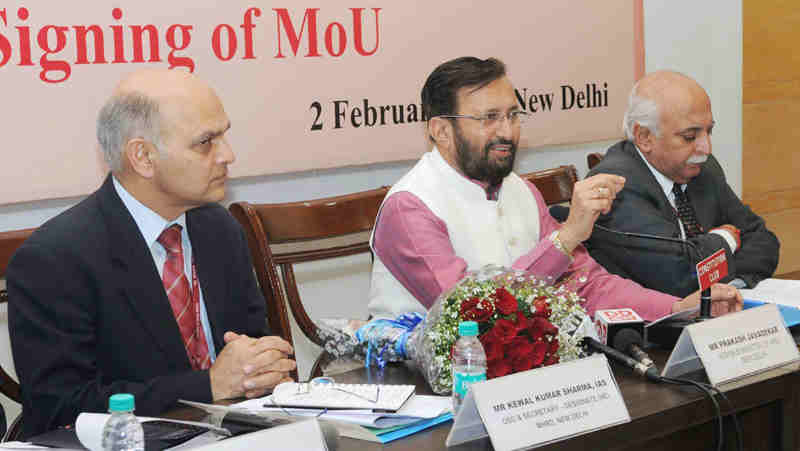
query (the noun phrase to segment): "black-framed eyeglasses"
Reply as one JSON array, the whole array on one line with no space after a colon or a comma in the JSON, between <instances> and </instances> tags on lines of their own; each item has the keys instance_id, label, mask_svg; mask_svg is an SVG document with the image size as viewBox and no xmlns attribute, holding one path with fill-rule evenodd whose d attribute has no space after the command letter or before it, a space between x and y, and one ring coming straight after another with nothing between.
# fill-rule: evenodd
<instances>
[{"instance_id":1,"label":"black-framed eyeglasses","mask_svg":"<svg viewBox=\"0 0 800 451\"><path fill-rule=\"evenodd\" d=\"M527 112L520 110L514 110L504 113L495 111L486 113L479 116L458 114L448 115L440 115L435 117L448 118L461 118L479 121L482 127L486 129L490 129L499 126L504 118L508 120L511 125L518 125L525 122L531 115Z\"/></svg>"}]
</instances>

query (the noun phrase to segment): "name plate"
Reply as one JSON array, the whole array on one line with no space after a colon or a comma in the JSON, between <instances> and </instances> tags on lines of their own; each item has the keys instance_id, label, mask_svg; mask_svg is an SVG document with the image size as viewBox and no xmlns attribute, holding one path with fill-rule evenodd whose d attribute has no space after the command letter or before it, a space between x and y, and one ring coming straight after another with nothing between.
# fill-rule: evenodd
<instances>
[{"instance_id":1,"label":"name plate","mask_svg":"<svg viewBox=\"0 0 800 451\"><path fill-rule=\"evenodd\" d=\"M629 414L605 356L596 354L591 357L510 375L471 385L469 393L448 437L447 445L451 446L480 437L463 434L468 428L480 433L483 428L476 428L476 412L482 422L495 450L501 451L537 447L601 429L630 421Z\"/></svg>"},{"instance_id":2,"label":"name plate","mask_svg":"<svg viewBox=\"0 0 800 451\"><path fill-rule=\"evenodd\" d=\"M791 335L786 328L779 310L775 303L727 315L687 326L680 336L663 372L665 376L674 377L693 369L704 367L710 383L715 386L721 386L772 369L800 362L800 353ZM698 359L700 364L686 365L686 363Z\"/></svg>"}]
</instances>

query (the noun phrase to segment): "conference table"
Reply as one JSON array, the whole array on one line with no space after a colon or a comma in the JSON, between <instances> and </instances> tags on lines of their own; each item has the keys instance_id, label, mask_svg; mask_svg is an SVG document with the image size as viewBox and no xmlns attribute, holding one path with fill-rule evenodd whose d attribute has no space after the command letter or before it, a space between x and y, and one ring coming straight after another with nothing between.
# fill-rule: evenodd
<instances>
[{"instance_id":1,"label":"conference table","mask_svg":"<svg viewBox=\"0 0 800 451\"><path fill-rule=\"evenodd\" d=\"M631 422L576 437L536 449L545 450L645 450L649 451L670 450L690 451L711 449L716 418L712 404L708 398L693 389L671 385L655 384L635 375L626 368L612 364L612 369L631 417ZM726 393L739 420L743 434L744 449L758 451L800 449L800 427L794 424L800 417L800 373L792 372L734 389ZM341 437L338 449L358 451L389 449L395 451L421 451L450 449L456 451L493 449L488 439L481 439L458 447L446 448L445 441L452 424L448 422L385 445ZM385 369L362 368L334 376L338 383L416 384L418 394L432 394L419 372L408 363L389 364ZM730 417L731 409L720 400L725 418L726 450L736 450L734 428ZM659 368L663 366L670 352L656 349L650 353ZM183 407L173 416L198 419L202 413Z\"/></svg>"}]
</instances>

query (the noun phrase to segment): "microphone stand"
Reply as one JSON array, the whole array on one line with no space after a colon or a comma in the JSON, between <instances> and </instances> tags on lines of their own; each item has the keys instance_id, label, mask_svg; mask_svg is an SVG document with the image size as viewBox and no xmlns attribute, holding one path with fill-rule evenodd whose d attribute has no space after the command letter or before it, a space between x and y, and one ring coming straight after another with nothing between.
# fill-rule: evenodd
<instances>
[{"instance_id":1,"label":"microphone stand","mask_svg":"<svg viewBox=\"0 0 800 451\"><path fill-rule=\"evenodd\" d=\"M694 253L687 252L694 263L697 263L697 256L701 255L695 244L687 240L677 238L631 232L626 232L607 228L596 223L594 227L601 230L614 234L630 237L667 241L689 246L693 249ZM711 287L701 291L700 307L699 316L690 322L700 322L711 319Z\"/></svg>"}]
</instances>

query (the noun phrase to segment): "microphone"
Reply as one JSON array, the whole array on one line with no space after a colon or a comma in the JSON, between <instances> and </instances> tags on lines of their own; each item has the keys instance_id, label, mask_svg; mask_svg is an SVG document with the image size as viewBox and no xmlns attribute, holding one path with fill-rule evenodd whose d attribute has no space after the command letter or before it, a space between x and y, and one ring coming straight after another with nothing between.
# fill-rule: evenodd
<instances>
[{"instance_id":1,"label":"microphone","mask_svg":"<svg viewBox=\"0 0 800 451\"><path fill-rule=\"evenodd\" d=\"M660 377L654 365L649 367L633 358L626 355L611 347L605 345L590 337L586 337L581 341L585 347L593 351L602 353L612 360L633 370L635 374L642 376L649 380L656 382L660 382Z\"/></svg>"},{"instance_id":2,"label":"microphone","mask_svg":"<svg viewBox=\"0 0 800 451\"><path fill-rule=\"evenodd\" d=\"M699 250L695 244L690 241L684 239L648 234L632 232L627 232L611 229L594 223L594 228L610 233L627 237L631 237L657 240L676 243L690 247L695 253L686 252L695 265L702 257ZM711 293L709 288L701 292L701 296L700 311L698 321L711 319Z\"/></svg>"},{"instance_id":3,"label":"microphone","mask_svg":"<svg viewBox=\"0 0 800 451\"><path fill-rule=\"evenodd\" d=\"M600 230L614 234L621 235L627 237L632 237L658 240L677 243L691 247L694 252L694 254L687 252L692 260L696 262L699 259L700 253L695 244L690 241L680 238L668 237L656 235L632 232L626 232L608 228L595 223L593 227Z\"/></svg>"},{"instance_id":4,"label":"microphone","mask_svg":"<svg viewBox=\"0 0 800 451\"><path fill-rule=\"evenodd\" d=\"M626 328L621 330L615 335L613 343L613 348L631 356L644 365L648 367L655 367L655 363L646 352L642 349L643 343L643 336L637 331L630 328Z\"/></svg>"},{"instance_id":5,"label":"microphone","mask_svg":"<svg viewBox=\"0 0 800 451\"><path fill-rule=\"evenodd\" d=\"M640 362L649 367L654 365L653 361L642 348L644 343L643 336L645 331L643 319L631 308L596 310L595 315L595 326L600 342L606 345L610 345L615 349L625 354L633 357Z\"/></svg>"}]
</instances>

